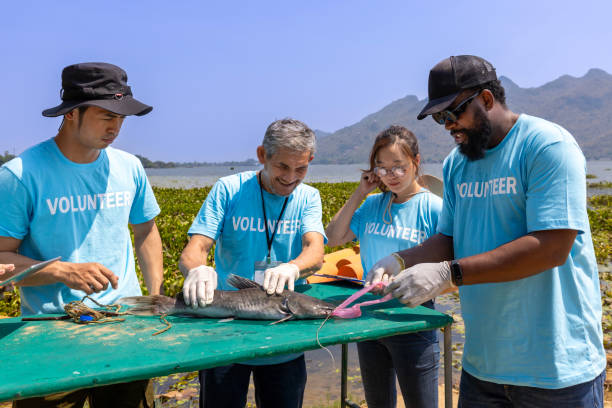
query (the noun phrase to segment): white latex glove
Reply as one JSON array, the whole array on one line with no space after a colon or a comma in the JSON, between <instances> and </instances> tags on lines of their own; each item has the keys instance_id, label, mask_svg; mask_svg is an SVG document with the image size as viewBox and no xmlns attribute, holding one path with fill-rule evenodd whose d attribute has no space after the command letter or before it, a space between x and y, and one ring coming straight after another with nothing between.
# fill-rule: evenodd
<instances>
[{"instance_id":1,"label":"white latex glove","mask_svg":"<svg viewBox=\"0 0 612 408\"><path fill-rule=\"evenodd\" d=\"M405 267L403 259L396 253L392 253L378 261L370 270L367 274L365 285L367 286L381 282L387 284L392 276L399 274ZM373 290L374 294L379 291Z\"/></svg>"},{"instance_id":2,"label":"white latex glove","mask_svg":"<svg viewBox=\"0 0 612 408\"><path fill-rule=\"evenodd\" d=\"M269 295L275 292L278 294L282 293L286 284L289 291L294 291L294 283L299 277L299 268L297 265L290 263L284 263L282 264L265 270L264 277L263 287Z\"/></svg>"},{"instance_id":3,"label":"white latex glove","mask_svg":"<svg viewBox=\"0 0 612 408\"><path fill-rule=\"evenodd\" d=\"M185 304L190 305L195 309L199 306L204 307L213 302L214 291L217 286L217 273L211 266L201 265L191 269L188 273L183 286L183 293Z\"/></svg>"},{"instance_id":4,"label":"white latex glove","mask_svg":"<svg viewBox=\"0 0 612 408\"><path fill-rule=\"evenodd\" d=\"M410 307L415 307L435 297L447 289L455 287L451 279L450 263L446 262L438 263L424 263L415 265L402 271L397 275L392 278L390 283L384 290L385 293L390 293L401 302Z\"/></svg>"}]
</instances>

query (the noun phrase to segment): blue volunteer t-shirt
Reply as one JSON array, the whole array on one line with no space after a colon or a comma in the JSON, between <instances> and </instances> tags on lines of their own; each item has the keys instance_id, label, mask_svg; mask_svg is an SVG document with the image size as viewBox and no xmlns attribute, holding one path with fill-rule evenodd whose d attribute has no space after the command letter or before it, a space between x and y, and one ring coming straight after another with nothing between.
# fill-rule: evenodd
<instances>
[{"instance_id":1,"label":"blue volunteer t-shirt","mask_svg":"<svg viewBox=\"0 0 612 408\"><path fill-rule=\"evenodd\" d=\"M105 266L118 276L118 289L114 289L109 285L107 290L91 296L102 304L111 304L122 296L142 295L136 274L128 223L139 224L153 219L160 211L140 161L131 154L109 147L101 151L96 161L86 164L74 163L64 156L52 138L29 149L0 168L0 235L21 240L19 254L38 260L45 260L61 256L63 261L80 263L97 262ZM64 313L63 304L84 298L85 292L71 289L62 283L21 288L21 311L23 315L46 313Z\"/></svg>"},{"instance_id":2,"label":"blue volunteer t-shirt","mask_svg":"<svg viewBox=\"0 0 612 408\"><path fill-rule=\"evenodd\" d=\"M218 179L209 193L191 227L188 231L189 235L197 234L206 236L216 241L215 256L215 266L218 276L218 290L235 290L225 282L230 273L254 280L254 263L260 261L265 261L268 252L260 188L256 172L248 171ZM317 232L325 237L322 221L322 213L321 202L318 190L307 185L301 184L288 196L288 201L282 218L278 220L286 197L276 195L263 191L269 234L276 230L271 252L271 261L287 262L298 257L302 251L302 236L308 232ZM297 358L301 354L292 354L250 361L245 364L257 365L277 364Z\"/></svg>"},{"instance_id":3,"label":"blue volunteer t-shirt","mask_svg":"<svg viewBox=\"0 0 612 408\"><path fill-rule=\"evenodd\" d=\"M424 188L421 193L414 196L405 203L391 203L392 224L383 223L383 215L390 199L392 199L391 193L369 195L354 214L351 220L350 228L360 243L360 253L365 279L367 274L375 263L389 254L410 248L423 242L432 235L436 233L439 215L442 207L442 200Z\"/></svg>"},{"instance_id":4,"label":"blue volunteer t-shirt","mask_svg":"<svg viewBox=\"0 0 612 408\"><path fill-rule=\"evenodd\" d=\"M444 205L438 229L440 233L453 237L454 253L457 259L489 251L534 231L562 229L578 230L578 234L565 264L524 279L508 282L462 286L459 291L466 330L466 340L462 367L473 376L491 382L554 389L566 387L592 380L602 372L606 364L602 340L602 313L598 273L586 207L585 159L574 138L564 128L545 120L521 114L516 123L500 144L487 152L482 160L470 161L456 149L444 161Z\"/></svg>"}]
</instances>

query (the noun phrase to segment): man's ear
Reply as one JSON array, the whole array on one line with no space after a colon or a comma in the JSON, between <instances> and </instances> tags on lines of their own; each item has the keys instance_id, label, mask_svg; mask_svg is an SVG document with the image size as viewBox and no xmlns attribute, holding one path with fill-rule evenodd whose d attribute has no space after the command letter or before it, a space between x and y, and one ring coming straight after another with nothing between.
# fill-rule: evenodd
<instances>
[{"instance_id":1,"label":"man's ear","mask_svg":"<svg viewBox=\"0 0 612 408\"><path fill-rule=\"evenodd\" d=\"M484 107L488 111L492 109L494 105L495 99L491 91L487 89L483 89L481 93L482 98Z\"/></svg>"},{"instance_id":2,"label":"man's ear","mask_svg":"<svg viewBox=\"0 0 612 408\"><path fill-rule=\"evenodd\" d=\"M257 155L258 159L261 164L265 164L266 160L266 153L265 148L261 145L257 147Z\"/></svg>"},{"instance_id":3,"label":"man's ear","mask_svg":"<svg viewBox=\"0 0 612 408\"><path fill-rule=\"evenodd\" d=\"M64 115L64 120L70 121L74 121L78 116L79 115L78 110L78 108L75 108Z\"/></svg>"},{"instance_id":4,"label":"man's ear","mask_svg":"<svg viewBox=\"0 0 612 408\"><path fill-rule=\"evenodd\" d=\"M309 163L314 159L314 155L311 155L308 161L309 161Z\"/></svg>"}]
</instances>

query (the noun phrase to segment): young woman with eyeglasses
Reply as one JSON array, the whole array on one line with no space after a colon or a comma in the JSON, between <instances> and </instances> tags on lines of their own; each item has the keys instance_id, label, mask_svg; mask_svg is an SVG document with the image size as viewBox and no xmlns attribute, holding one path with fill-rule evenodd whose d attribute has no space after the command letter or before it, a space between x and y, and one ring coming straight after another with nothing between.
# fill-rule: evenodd
<instances>
[{"instance_id":1,"label":"young woman with eyeglasses","mask_svg":"<svg viewBox=\"0 0 612 408\"><path fill-rule=\"evenodd\" d=\"M436 232L438 220L442 207L442 200L423 187L419 181L420 158L417 139L412 132L401 126L391 126L377 136L370 154L370 168L362 174L359 186L330 222L326 229L329 246L337 246L356 239L360 241L361 257L366 282L370 282L367 273L378 260L392 253L418 245ZM399 335L371 341L359 342L357 346L366 400L368 407L395 407L397 398L395 380L397 376L406 407L438 407L438 384L439 350L436 330L417 333ZM433 309L433 300L422 305ZM383 193L369 195L378 187Z\"/></svg>"}]
</instances>

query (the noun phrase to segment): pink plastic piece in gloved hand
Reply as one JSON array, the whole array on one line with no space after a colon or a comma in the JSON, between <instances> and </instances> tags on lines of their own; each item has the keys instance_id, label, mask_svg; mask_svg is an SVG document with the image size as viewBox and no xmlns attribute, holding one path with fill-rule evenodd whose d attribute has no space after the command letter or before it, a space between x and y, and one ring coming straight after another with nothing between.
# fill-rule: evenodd
<instances>
[{"instance_id":1,"label":"pink plastic piece in gloved hand","mask_svg":"<svg viewBox=\"0 0 612 408\"><path fill-rule=\"evenodd\" d=\"M367 286L353 294L337 307L332 312L331 316L343 318L353 318L360 317L362 313L360 309L361 307L379 303L382 303L393 299L393 295L389 294L380 299L358 303L350 307L347 307L349 304L370 291L375 288L382 288L386 285L382 282L378 282L377 284Z\"/></svg>"}]
</instances>

